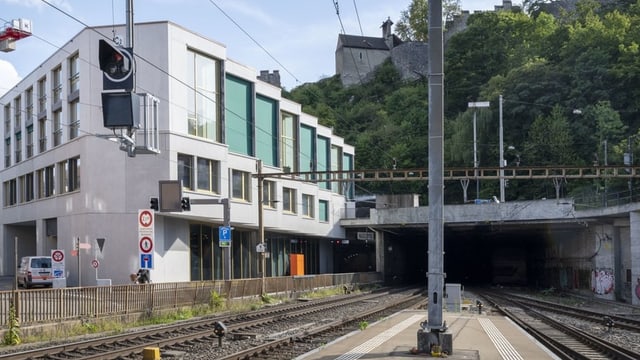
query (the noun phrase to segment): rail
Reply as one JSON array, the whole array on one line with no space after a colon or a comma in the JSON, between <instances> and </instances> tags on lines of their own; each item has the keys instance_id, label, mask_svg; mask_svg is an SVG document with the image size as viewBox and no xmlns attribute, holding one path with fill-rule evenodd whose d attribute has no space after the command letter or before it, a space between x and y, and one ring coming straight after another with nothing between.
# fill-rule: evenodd
<instances>
[{"instance_id":1,"label":"rail","mask_svg":"<svg viewBox=\"0 0 640 360\"><path fill-rule=\"evenodd\" d=\"M493 180L506 179L552 179L556 178L573 179L620 178L640 178L640 166L609 165L607 166L560 166L516 167L478 167L444 168L443 173L443 180L447 181L469 179ZM253 174L253 177L284 179L308 182L341 182L392 181L427 181L429 174L428 169L400 169L342 170L298 172L269 173Z\"/></svg>"},{"instance_id":2,"label":"rail","mask_svg":"<svg viewBox=\"0 0 640 360\"><path fill-rule=\"evenodd\" d=\"M0 291L0 313L7 315L12 304L17 303L17 313L21 326L78 319L95 318L129 314L143 314L158 311L210 304L213 291L228 299L258 296L262 293L262 278L246 279L143 284L137 285L121 285L94 287L86 287ZM271 277L264 279L266 292L271 295L294 297L316 289L356 284L369 284L383 281L381 273L365 273L322 274L301 276ZM9 320L7 316L1 316L0 321L0 328L6 328Z\"/></svg>"}]
</instances>

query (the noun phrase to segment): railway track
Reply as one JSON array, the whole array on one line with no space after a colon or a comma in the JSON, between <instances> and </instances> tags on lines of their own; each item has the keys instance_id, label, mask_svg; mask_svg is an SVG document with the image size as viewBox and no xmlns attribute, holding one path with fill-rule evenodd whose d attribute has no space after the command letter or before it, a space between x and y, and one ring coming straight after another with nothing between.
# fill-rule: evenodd
<instances>
[{"instance_id":1,"label":"railway track","mask_svg":"<svg viewBox=\"0 0 640 360\"><path fill-rule=\"evenodd\" d=\"M376 316L385 316L385 311L396 311L400 307L426 300L424 295L406 289L402 291L379 291L368 294L339 296L326 299L276 306L241 314L229 314L177 323L138 331L40 348L0 355L0 359L24 360L65 359L142 359L143 348L158 347L165 351L193 352L194 348L200 346L216 353L202 358L231 359L243 359L271 351L284 351L288 353L308 348L299 344L325 344L336 327L344 329ZM213 333L221 324L225 327L225 335L222 339ZM336 309L341 309L340 316L330 316ZM345 315L354 311L357 315Z\"/></svg>"},{"instance_id":2,"label":"railway track","mask_svg":"<svg viewBox=\"0 0 640 360\"><path fill-rule=\"evenodd\" d=\"M625 360L640 359L640 353L607 341L591 333L565 323L559 319L549 316L545 312L563 313L564 316L579 317L583 319L594 319L594 312L585 310L583 315L579 309L567 310L563 305L547 302L532 301L519 296L495 293L480 293L479 295L489 301L493 307L507 316L562 359L582 359L587 360L610 359L620 359ZM603 314L599 313L598 323L602 324Z\"/></svg>"}]
</instances>

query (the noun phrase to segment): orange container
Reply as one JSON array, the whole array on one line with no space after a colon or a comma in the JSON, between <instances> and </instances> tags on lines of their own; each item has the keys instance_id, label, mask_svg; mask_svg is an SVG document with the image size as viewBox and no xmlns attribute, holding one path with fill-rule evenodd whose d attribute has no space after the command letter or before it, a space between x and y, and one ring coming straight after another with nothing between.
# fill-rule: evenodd
<instances>
[{"instance_id":1,"label":"orange container","mask_svg":"<svg viewBox=\"0 0 640 360\"><path fill-rule=\"evenodd\" d=\"M289 255L290 261L290 275L294 276L295 275L304 275L304 254L291 254Z\"/></svg>"}]
</instances>

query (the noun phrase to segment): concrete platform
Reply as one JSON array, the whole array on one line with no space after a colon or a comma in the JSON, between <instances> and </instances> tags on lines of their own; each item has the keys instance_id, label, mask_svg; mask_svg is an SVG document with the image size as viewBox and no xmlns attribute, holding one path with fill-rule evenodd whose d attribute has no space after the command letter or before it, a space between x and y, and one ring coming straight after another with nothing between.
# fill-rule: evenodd
<instances>
[{"instance_id":1,"label":"concrete platform","mask_svg":"<svg viewBox=\"0 0 640 360\"><path fill-rule=\"evenodd\" d=\"M458 313L444 312L443 317L453 338L453 353L448 355L447 359L460 360L515 360L534 359L539 360L558 359L539 343L509 320L502 316L492 316L465 311ZM411 349L417 349L417 334L421 324L427 317L427 310L413 310L400 312L390 317L369 325L365 330L353 332L319 349L301 356L296 359L315 360L395 359L423 358L432 356L428 354L414 354Z\"/></svg>"}]
</instances>

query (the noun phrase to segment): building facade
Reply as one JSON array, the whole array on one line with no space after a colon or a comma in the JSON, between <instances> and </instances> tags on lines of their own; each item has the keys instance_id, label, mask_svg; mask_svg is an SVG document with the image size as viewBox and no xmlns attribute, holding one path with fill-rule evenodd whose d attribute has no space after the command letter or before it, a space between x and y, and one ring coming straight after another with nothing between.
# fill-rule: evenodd
<instances>
[{"instance_id":1,"label":"building facade","mask_svg":"<svg viewBox=\"0 0 640 360\"><path fill-rule=\"evenodd\" d=\"M2 187L0 275L14 275L17 257L32 255L48 255L57 248L65 253L65 273L67 286L99 284L98 279L110 279L113 284L125 283L142 265L138 210L150 208L150 198L159 196L159 181L181 180L182 195L192 199L191 211L154 212L151 276L153 282L186 281L288 275L290 254L303 254L307 274L332 272L333 266L331 240L344 238L344 231L338 224L347 199L353 198L352 184L303 182L296 179L265 178L262 199L258 199L257 160L262 161L262 173L353 170L355 149L327 128L318 124L318 119L302 112L301 105L281 97L281 88L256 79L256 70L226 58L226 46L169 22L135 24L133 36L137 93L156 97L158 153L128 156L113 139L117 132L103 127L101 94L103 74L98 65L98 40L113 38L112 27L85 28L0 99L4 128L3 165L0 175ZM210 203L216 200L229 199L232 239L229 248L221 247L218 230L223 223L223 206ZM258 214L261 205L267 256L255 252L260 240ZM266 257L264 273L260 263ZM124 26L115 31L124 35Z\"/></svg>"}]
</instances>

